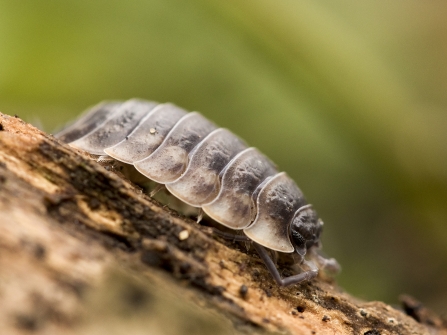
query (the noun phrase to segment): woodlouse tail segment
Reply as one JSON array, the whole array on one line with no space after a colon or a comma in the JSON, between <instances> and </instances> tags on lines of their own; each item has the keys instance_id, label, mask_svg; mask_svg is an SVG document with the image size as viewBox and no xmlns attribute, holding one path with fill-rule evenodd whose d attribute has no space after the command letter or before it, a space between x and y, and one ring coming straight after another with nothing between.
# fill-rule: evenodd
<instances>
[{"instance_id":1,"label":"woodlouse tail segment","mask_svg":"<svg viewBox=\"0 0 447 335\"><path fill-rule=\"evenodd\" d=\"M59 139L63 142L68 143L72 142L84 136L97 128L106 121L106 120L116 108L120 106L123 102L103 102L94 106L89 109L76 121L66 127L54 136Z\"/></svg>"},{"instance_id":2,"label":"woodlouse tail segment","mask_svg":"<svg viewBox=\"0 0 447 335\"><path fill-rule=\"evenodd\" d=\"M106 120L95 129L82 137L70 143L70 145L77 148L88 152L95 155L103 155L105 149L118 143L132 131L146 114L156 106L156 103L152 102L145 102L137 100L130 100L113 107L106 119Z\"/></svg>"}]
</instances>

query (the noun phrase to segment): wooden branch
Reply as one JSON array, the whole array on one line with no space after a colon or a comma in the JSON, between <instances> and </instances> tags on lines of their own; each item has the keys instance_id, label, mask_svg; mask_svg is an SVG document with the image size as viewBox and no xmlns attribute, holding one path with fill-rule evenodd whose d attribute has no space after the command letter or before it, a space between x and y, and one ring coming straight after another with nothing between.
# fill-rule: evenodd
<instances>
[{"instance_id":1,"label":"wooden branch","mask_svg":"<svg viewBox=\"0 0 447 335\"><path fill-rule=\"evenodd\" d=\"M218 239L202 227L154 201L129 182L85 156L20 120L0 113L0 328L4 334L24 334L29 332L67 334L77 333L90 334L125 331L155 334L213 333L219 334L240 332L249 333L282 332L300 334L447 334L446 322L426 311L420 315L421 308L408 297L404 298L407 311L412 317L381 302L363 302L342 291L331 279L321 277L309 283L285 288L278 287L258 258L237 245ZM232 320L231 325L221 320Z\"/></svg>"}]
</instances>

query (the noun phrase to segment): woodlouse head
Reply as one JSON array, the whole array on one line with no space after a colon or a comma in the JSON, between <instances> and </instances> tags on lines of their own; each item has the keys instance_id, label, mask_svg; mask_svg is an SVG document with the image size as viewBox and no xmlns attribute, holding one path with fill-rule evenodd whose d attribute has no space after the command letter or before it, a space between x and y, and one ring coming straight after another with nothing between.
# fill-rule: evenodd
<instances>
[{"instance_id":1,"label":"woodlouse head","mask_svg":"<svg viewBox=\"0 0 447 335\"><path fill-rule=\"evenodd\" d=\"M311 205L305 205L297 210L290 224L290 234L291 240L296 252L303 258L305 256L308 249L314 246L319 246L320 242L320 236L322 231L323 223L321 219L319 219L316 212Z\"/></svg>"}]
</instances>

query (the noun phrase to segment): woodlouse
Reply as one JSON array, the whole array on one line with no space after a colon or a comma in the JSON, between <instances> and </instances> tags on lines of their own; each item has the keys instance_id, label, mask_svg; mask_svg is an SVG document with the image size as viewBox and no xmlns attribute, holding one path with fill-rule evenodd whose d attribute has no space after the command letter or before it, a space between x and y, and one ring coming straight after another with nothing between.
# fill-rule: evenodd
<instances>
[{"instance_id":1,"label":"woodlouse","mask_svg":"<svg viewBox=\"0 0 447 335\"><path fill-rule=\"evenodd\" d=\"M102 103L90 109L74 123L56 135L59 139L91 154L101 156L107 155L121 162L133 165L142 175L165 186L173 195L189 205L200 208L215 221L233 230L243 230L244 235L231 235L231 239L251 241L277 283L283 287L315 278L319 268L339 269L335 259L325 259L316 252L321 246L320 239L323 223L292 179L285 172L278 172L275 165L256 148L248 147L244 141L226 129L220 128L197 112L188 112L170 103L163 104L135 99L123 102L110 102ZM266 248L280 253L291 254L295 263L301 267L301 272L282 279L274 262ZM229 235L221 232L222 236Z\"/></svg>"}]
</instances>

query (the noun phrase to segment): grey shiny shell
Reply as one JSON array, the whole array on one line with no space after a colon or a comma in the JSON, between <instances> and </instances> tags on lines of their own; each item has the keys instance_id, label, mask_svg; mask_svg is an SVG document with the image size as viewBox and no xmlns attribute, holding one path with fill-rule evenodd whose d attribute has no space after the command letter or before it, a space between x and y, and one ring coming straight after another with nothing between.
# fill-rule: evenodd
<instances>
[{"instance_id":1,"label":"grey shiny shell","mask_svg":"<svg viewBox=\"0 0 447 335\"><path fill-rule=\"evenodd\" d=\"M125 102L106 102L93 107L85 113L74 123L55 136L72 146L94 155L107 155L119 161L132 165L142 174L148 178L162 184L176 197L193 207L201 207L212 219L229 228L243 231L252 240L268 248L285 253L293 252L294 248L290 240L289 227L295 213L307 203L302 193L293 180L283 172L278 172L274 164L255 148L248 147L244 141L226 129L220 128L196 112L190 113L172 104L158 104L154 102L133 99Z\"/></svg>"}]
</instances>

